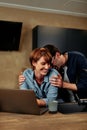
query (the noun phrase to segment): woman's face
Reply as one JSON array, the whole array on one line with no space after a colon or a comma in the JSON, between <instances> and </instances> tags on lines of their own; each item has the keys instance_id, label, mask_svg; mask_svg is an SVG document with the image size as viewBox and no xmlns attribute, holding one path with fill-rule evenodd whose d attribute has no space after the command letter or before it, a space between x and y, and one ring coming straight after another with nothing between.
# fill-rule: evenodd
<instances>
[{"instance_id":1,"label":"woman's face","mask_svg":"<svg viewBox=\"0 0 87 130\"><path fill-rule=\"evenodd\" d=\"M45 59L43 55L38 61L33 63L33 65L35 69L34 70L36 74L39 74L45 76L47 74L50 67L50 63L47 63L45 60Z\"/></svg>"}]
</instances>

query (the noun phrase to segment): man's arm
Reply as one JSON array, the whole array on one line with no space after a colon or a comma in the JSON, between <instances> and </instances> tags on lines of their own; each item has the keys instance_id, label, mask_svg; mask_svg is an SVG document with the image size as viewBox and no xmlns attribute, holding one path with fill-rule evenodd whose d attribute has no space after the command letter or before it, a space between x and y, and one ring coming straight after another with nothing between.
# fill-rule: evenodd
<instances>
[{"instance_id":1,"label":"man's arm","mask_svg":"<svg viewBox=\"0 0 87 130\"><path fill-rule=\"evenodd\" d=\"M72 90L77 91L77 87L76 84L65 82L63 82L63 87L62 85L63 88Z\"/></svg>"},{"instance_id":2,"label":"man's arm","mask_svg":"<svg viewBox=\"0 0 87 130\"><path fill-rule=\"evenodd\" d=\"M76 84L65 82L63 81L61 75L57 76L52 76L50 79L51 85L58 87L72 90L77 91L77 87Z\"/></svg>"}]
</instances>

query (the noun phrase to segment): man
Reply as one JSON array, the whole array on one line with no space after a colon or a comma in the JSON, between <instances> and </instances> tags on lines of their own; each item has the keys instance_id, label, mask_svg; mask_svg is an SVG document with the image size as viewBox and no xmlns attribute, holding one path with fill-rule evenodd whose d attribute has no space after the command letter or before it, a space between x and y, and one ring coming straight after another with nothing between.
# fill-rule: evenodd
<instances>
[{"instance_id":1,"label":"man","mask_svg":"<svg viewBox=\"0 0 87 130\"><path fill-rule=\"evenodd\" d=\"M68 89L68 90L72 90L73 92L78 94L80 98L87 98L87 60L86 58L82 53L74 51L66 52L63 54L61 54L61 53L55 46L51 45L48 45L44 46L44 47L49 49L50 53L51 53L53 58L52 61L53 66L55 66L60 72L63 78L62 84L63 90L63 92ZM50 79L52 85L58 86L59 84L59 78L57 77L52 77L51 80ZM60 71L66 68L67 68L67 72L66 72L65 71L63 76L63 71ZM67 76L63 77L65 74L66 73L67 73Z\"/></svg>"},{"instance_id":2,"label":"man","mask_svg":"<svg viewBox=\"0 0 87 130\"><path fill-rule=\"evenodd\" d=\"M53 58L52 59L52 63L53 67L57 69L60 73L62 76L62 78L58 76L55 77L55 76L50 79L51 84L55 86L60 86L60 98L62 97L65 101L74 100L73 92L74 94L77 93L80 99L81 98L87 98L87 60L86 58L82 53L73 51L67 52L66 52L62 54L61 53L55 46L48 44L49 45L45 45L44 48L47 48L50 52ZM21 83L24 79L24 77L20 76L19 77L19 84L21 84ZM69 98L71 97L72 99ZM65 71L66 69L66 73Z\"/></svg>"}]
</instances>

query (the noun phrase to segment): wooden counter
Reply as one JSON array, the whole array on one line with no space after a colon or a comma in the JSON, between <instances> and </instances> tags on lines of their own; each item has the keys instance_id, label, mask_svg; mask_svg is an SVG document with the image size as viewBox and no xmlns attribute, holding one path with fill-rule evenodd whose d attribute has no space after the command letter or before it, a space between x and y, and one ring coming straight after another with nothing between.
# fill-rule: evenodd
<instances>
[{"instance_id":1,"label":"wooden counter","mask_svg":"<svg viewBox=\"0 0 87 130\"><path fill-rule=\"evenodd\" d=\"M53 114L48 113L48 112L42 115L38 116L39 115L34 115L22 114L10 113L0 112L0 130L87 130L87 113L85 112L81 113L67 114L63 114L59 113Z\"/></svg>"}]
</instances>

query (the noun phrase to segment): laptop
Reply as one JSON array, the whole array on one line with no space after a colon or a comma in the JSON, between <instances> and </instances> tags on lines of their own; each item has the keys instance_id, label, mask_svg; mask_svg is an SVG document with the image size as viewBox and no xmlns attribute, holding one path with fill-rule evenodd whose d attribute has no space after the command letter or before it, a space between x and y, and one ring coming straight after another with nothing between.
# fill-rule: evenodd
<instances>
[{"instance_id":1,"label":"laptop","mask_svg":"<svg viewBox=\"0 0 87 130\"><path fill-rule=\"evenodd\" d=\"M11 89L0 89L0 111L3 112L8 112L26 114L40 115L46 112L48 109L47 107L39 107L36 101L36 97L34 91L32 90L27 90Z\"/></svg>"}]
</instances>

